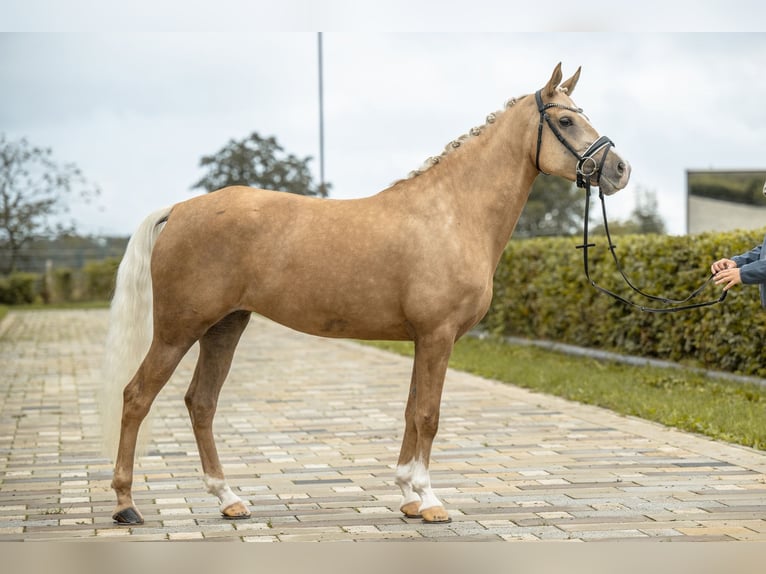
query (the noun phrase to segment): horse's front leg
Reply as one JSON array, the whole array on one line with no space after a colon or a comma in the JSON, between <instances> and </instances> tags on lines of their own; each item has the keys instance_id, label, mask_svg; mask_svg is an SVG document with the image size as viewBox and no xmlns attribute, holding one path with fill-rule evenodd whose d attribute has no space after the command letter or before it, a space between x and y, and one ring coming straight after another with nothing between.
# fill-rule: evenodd
<instances>
[{"instance_id":1,"label":"horse's front leg","mask_svg":"<svg viewBox=\"0 0 766 574\"><path fill-rule=\"evenodd\" d=\"M429 464L432 444L438 429L439 414L442 391L449 358L454 344L454 333L450 330L416 338L415 346L415 356L409 397L405 414L406 425L396 473L396 480L402 491L401 511L408 517L422 517L425 522L450 522L449 515L432 489L429 472Z\"/></svg>"},{"instance_id":2,"label":"horse's front leg","mask_svg":"<svg viewBox=\"0 0 766 574\"><path fill-rule=\"evenodd\" d=\"M415 365L413 369L407 404L405 412L405 429L397 469L397 483L402 491L402 498L399 510L408 518L421 518L420 510L421 498L413 489L410 470L406 468L415 455L418 435L415 423L416 393L417 387Z\"/></svg>"}]
</instances>

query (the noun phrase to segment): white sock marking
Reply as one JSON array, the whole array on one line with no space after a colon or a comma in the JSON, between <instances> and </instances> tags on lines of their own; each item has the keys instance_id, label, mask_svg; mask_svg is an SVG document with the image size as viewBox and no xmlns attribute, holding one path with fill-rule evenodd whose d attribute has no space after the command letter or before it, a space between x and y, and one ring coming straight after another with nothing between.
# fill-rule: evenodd
<instances>
[{"instance_id":1,"label":"white sock marking","mask_svg":"<svg viewBox=\"0 0 766 574\"><path fill-rule=\"evenodd\" d=\"M242 501L231 489L225 480L215 478L205 475L203 478L204 483L209 493L217 496L221 503L220 509L223 510L231 505Z\"/></svg>"},{"instance_id":2,"label":"white sock marking","mask_svg":"<svg viewBox=\"0 0 766 574\"><path fill-rule=\"evenodd\" d=\"M430 476L425 464L418 460L413 460L408 463L397 467L396 476L396 482L401 488L403 497L402 501L402 505L419 500L421 501L419 511L429 508L443 506L441 502L433 492L430 481Z\"/></svg>"},{"instance_id":3,"label":"white sock marking","mask_svg":"<svg viewBox=\"0 0 766 574\"><path fill-rule=\"evenodd\" d=\"M402 492L402 500L400 506L400 508L412 502L420 502L421 500L420 496L414 492L412 485L413 469L413 463L412 461L404 465L397 466L396 473L396 482Z\"/></svg>"}]
</instances>

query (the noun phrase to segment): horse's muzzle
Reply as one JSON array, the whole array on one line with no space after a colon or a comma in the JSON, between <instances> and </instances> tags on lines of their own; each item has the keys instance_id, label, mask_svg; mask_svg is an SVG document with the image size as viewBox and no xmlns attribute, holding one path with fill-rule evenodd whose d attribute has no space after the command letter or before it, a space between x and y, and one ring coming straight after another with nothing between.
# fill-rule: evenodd
<instances>
[{"instance_id":1,"label":"horse's muzzle","mask_svg":"<svg viewBox=\"0 0 766 574\"><path fill-rule=\"evenodd\" d=\"M631 171L631 167L629 163L621 158L611 149L602 170L599 183L600 190L606 195L611 195L626 187L630 177Z\"/></svg>"}]
</instances>

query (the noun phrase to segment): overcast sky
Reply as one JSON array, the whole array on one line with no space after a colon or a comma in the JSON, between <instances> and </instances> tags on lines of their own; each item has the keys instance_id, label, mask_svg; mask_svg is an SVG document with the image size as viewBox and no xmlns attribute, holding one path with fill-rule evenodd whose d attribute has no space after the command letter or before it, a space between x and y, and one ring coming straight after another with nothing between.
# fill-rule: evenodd
<instances>
[{"instance_id":1,"label":"overcast sky","mask_svg":"<svg viewBox=\"0 0 766 574\"><path fill-rule=\"evenodd\" d=\"M467 21L440 19L442 32L429 32L425 26L402 25L400 34L383 30L372 21L371 29L326 18L347 6L365 7L365 2L284 2L267 10L275 25L265 24L261 14L246 11L225 30L220 20L203 25L225 8L187 14L183 2L161 2L160 14L184 14L169 25L134 26L133 16L109 11L109 2L83 20L72 20L72 12L47 11L45 18L32 18L43 0L0 3L1 29L68 33L0 33L0 130L13 139L25 137L35 145L51 147L58 162L75 162L103 193L92 206L75 206L72 213L83 233L128 235L150 210L193 197L190 187L200 178L199 157L216 152L232 138L241 139L254 131L275 136L287 151L302 156L318 156L317 28L324 25L325 166L334 199L373 195L438 153L447 142L479 124L509 98L532 92L546 83L556 62L562 61L566 77L582 65L583 73L573 97L601 133L610 136L634 168L630 186L608 201L610 215L625 216L633 209L637 187L654 191L670 233L683 233L686 228L686 169L766 169L766 39L763 2L712 2L687 29L681 16L684 4L653 27L637 25L647 14L622 13L617 31L611 32L604 12L591 19L581 10L571 18L526 26L509 19L506 26L484 14L476 29ZM308 23L300 6L312 6L316 19ZM693 33L671 31L703 28L713 32ZM105 27L100 23L116 21L130 24ZM229 0L215 4L230 9L235 2ZM420 6L450 6L447 0ZM318 160L309 164L318 175ZM501 5L481 0L478 5Z\"/></svg>"}]
</instances>

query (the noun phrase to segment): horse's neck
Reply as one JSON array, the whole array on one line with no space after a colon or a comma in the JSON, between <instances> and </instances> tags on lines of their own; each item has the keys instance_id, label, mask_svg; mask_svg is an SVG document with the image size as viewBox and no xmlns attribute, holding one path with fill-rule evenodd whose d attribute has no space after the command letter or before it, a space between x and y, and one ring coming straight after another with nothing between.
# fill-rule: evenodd
<instances>
[{"instance_id":1,"label":"horse's neck","mask_svg":"<svg viewBox=\"0 0 766 574\"><path fill-rule=\"evenodd\" d=\"M448 155L438 164L412 180L412 184L421 186L419 190L411 190L418 194L429 195L429 199L452 210L455 219L463 222L472 237L482 237L486 244L486 249L496 264L509 239L525 205L533 182L538 173L531 161L529 136L524 133L530 124L524 114L517 114L515 109L511 108L499 116L494 124L486 127L484 133L465 141L459 149Z\"/></svg>"}]
</instances>

